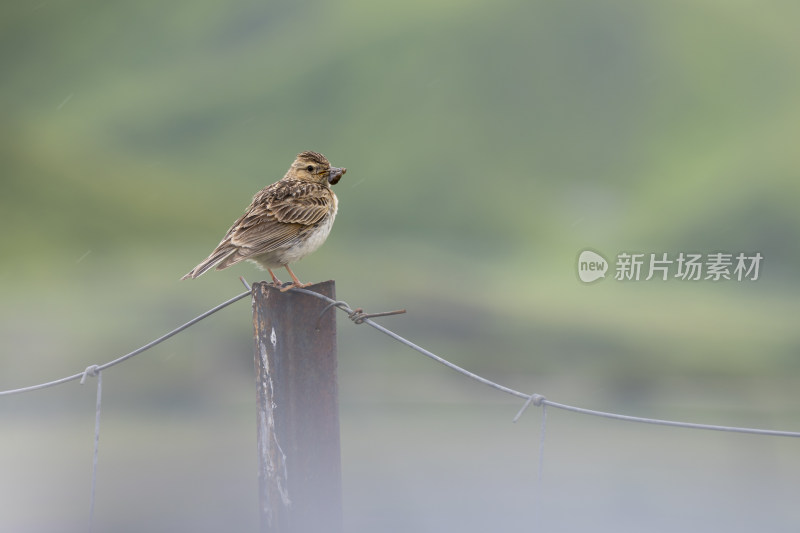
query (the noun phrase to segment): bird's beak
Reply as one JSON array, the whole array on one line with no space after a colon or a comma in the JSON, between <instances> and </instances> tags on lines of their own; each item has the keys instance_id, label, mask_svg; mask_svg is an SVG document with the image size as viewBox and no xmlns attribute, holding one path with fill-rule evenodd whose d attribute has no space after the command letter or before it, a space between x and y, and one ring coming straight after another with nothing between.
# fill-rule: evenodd
<instances>
[{"instance_id":1,"label":"bird's beak","mask_svg":"<svg viewBox=\"0 0 800 533\"><path fill-rule=\"evenodd\" d=\"M331 185L337 184L341 178L346 172L346 168L331 167L329 173L328 180Z\"/></svg>"}]
</instances>

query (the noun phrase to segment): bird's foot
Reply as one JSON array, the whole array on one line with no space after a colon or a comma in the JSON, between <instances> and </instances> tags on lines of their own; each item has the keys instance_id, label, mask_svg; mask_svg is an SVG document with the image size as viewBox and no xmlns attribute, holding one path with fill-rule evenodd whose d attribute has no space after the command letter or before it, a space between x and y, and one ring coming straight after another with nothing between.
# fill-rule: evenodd
<instances>
[{"instance_id":1,"label":"bird's foot","mask_svg":"<svg viewBox=\"0 0 800 533\"><path fill-rule=\"evenodd\" d=\"M280 289L281 291L285 290L283 288L284 284L282 281L277 278L271 269L268 269L269 274L271 275L272 281L271 285L276 288Z\"/></svg>"},{"instance_id":2,"label":"bird's foot","mask_svg":"<svg viewBox=\"0 0 800 533\"><path fill-rule=\"evenodd\" d=\"M285 284L281 287L278 289L282 292L285 292L293 288L304 288L313 285L313 283L300 283L290 282Z\"/></svg>"},{"instance_id":3,"label":"bird's foot","mask_svg":"<svg viewBox=\"0 0 800 533\"><path fill-rule=\"evenodd\" d=\"M292 271L287 264L284 267L290 275L292 279L292 283L289 284L289 286L279 289L283 292L292 288L304 288L313 284L311 283L302 283L296 276Z\"/></svg>"}]
</instances>

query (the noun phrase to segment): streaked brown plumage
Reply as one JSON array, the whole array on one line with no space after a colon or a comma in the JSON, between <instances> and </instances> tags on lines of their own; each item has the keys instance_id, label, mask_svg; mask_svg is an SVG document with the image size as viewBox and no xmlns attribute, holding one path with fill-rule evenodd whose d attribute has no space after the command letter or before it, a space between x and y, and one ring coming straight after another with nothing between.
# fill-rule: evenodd
<instances>
[{"instance_id":1,"label":"streaked brown plumage","mask_svg":"<svg viewBox=\"0 0 800 533\"><path fill-rule=\"evenodd\" d=\"M317 249L327 238L337 212L338 201L330 186L337 183L347 169L331 167L329 161L321 154L307 150L299 154L283 178L258 192L243 216L234 223L215 250L203 261L181 279L196 278L212 268L220 270L245 260L249 260L268 270L276 286L283 286L271 269L285 267L294 282L282 289L307 286L299 281L288 266Z\"/></svg>"}]
</instances>

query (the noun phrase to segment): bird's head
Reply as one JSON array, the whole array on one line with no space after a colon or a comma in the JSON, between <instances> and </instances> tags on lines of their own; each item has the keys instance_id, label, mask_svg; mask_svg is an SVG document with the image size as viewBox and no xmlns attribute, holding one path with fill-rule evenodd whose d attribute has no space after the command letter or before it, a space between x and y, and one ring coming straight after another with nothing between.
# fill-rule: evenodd
<instances>
[{"instance_id":1,"label":"bird's head","mask_svg":"<svg viewBox=\"0 0 800 533\"><path fill-rule=\"evenodd\" d=\"M320 183L327 183L334 185L341 179L342 175L346 172L346 168L331 167L329 161L321 154L311 151L306 151L299 154L291 166L287 173L287 177L291 177L296 179Z\"/></svg>"}]
</instances>

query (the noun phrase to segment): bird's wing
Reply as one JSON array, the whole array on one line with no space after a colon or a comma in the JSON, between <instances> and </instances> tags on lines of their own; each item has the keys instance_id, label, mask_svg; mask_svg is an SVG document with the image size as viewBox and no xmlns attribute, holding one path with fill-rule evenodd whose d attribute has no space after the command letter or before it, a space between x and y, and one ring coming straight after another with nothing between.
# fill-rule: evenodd
<instances>
[{"instance_id":1,"label":"bird's wing","mask_svg":"<svg viewBox=\"0 0 800 533\"><path fill-rule=\"evenodd\" d=\"M298 238L302 232L321 221L333 206L332 192L323 185L283 179L257 193L247 211L230 228L214 251L202 262L182 278L197 277L213 267L219 269L226 268L243 260L272 252Z\"/></svg>"},{"instance_id":2,"label":"bird's wing","mask_svg":"<svg viewBox=\"0 0 800 533\"><path fill-rule=\"evenodd\" d=\"M300 186L279 190L269 202L269 210L279 222L288 223L296 223L310 226L316 224L326 216L332 207L332 193L329 188L321 185L305 183Z\"/></svg>"},{"instance_id":3,"label":"bird's wing","mask_svg":"<svg viewBox=\"0 0 800 533\"><path fill-rule=\"evenodd\" d=\"M300 188L271 190L262 197L257 196L249 209L231 228L226 237L233 246L250 249L251 255L258 255L272 251L296 238L303 230L321 221L330 210L332 201L329 191L321 187L306 186Z\"/></svg>"}]
</instances>

